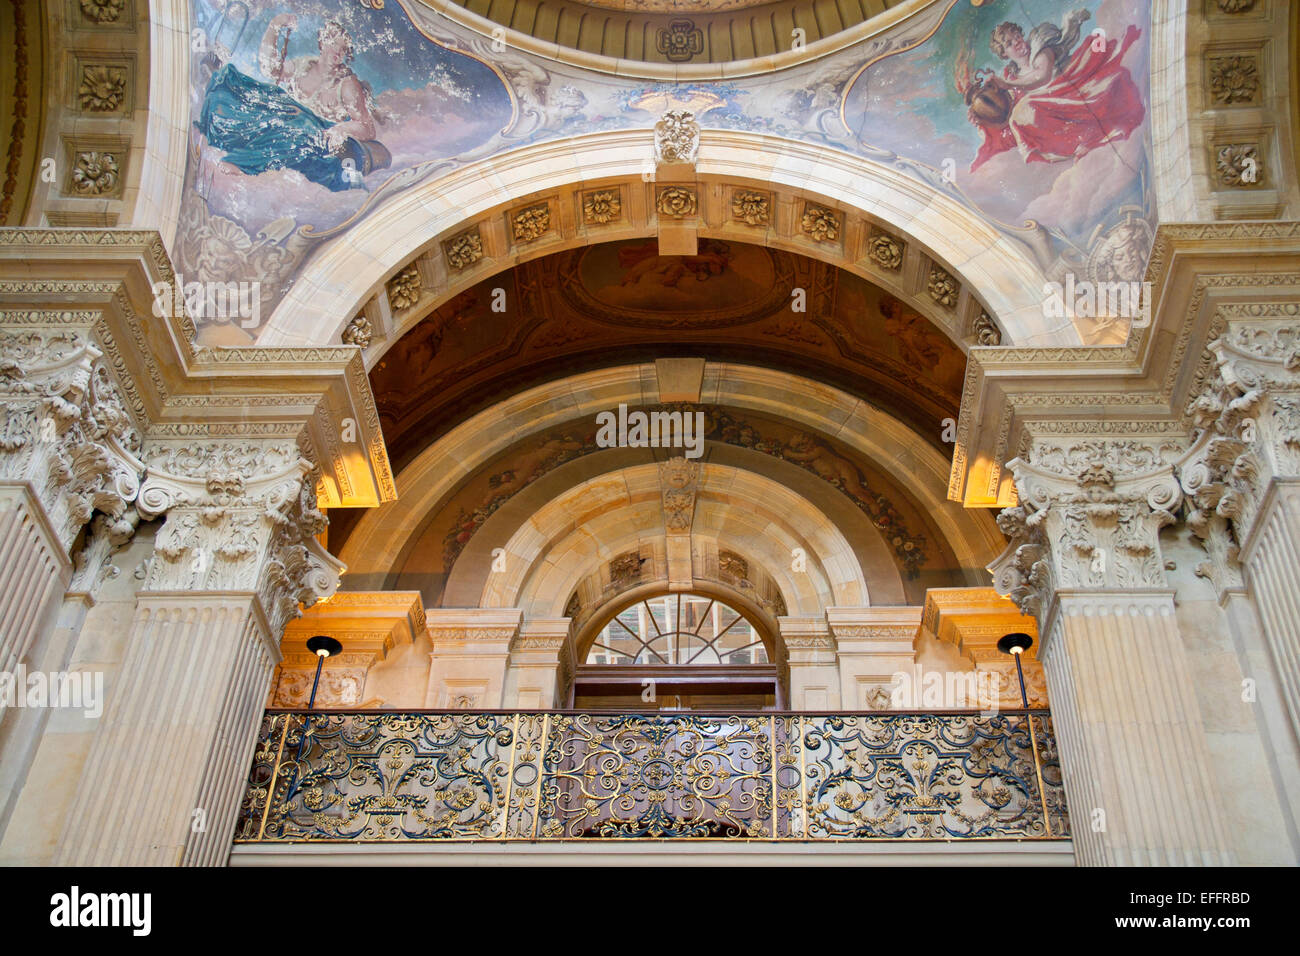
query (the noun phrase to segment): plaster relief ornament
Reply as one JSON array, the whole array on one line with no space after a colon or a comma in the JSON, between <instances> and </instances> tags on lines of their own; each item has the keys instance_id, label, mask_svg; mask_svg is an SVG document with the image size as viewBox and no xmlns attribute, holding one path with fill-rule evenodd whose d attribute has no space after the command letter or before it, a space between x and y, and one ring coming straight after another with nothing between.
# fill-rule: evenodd
<instances>
[{"instance_id":1,"label":"plaster relief ornament","mask_svg":"<svg viewBox=\"0 0 1300 956\"><path fill-rule=\"evenodd\" d=\"M959 291L959 285L951 274L937 265L932 265L927 282L927 291L933 300L946 308L954 308L957 302Z\"/></svg>"},{"instance_id":2,"label":"plaster relief ornament","mask_svg":"<svg viewBox=\"0 0 1300 956\"><path fill-rule=\"evenodd\" d=\"M1001 332L991 318L986 312L981 311L976 319L973 330L977 344L984 346L1001 346Z\"/></svg>"},{"instance_id":3,"label":"plaster relief ornament","mask_svg":"<svg viewBox=\"0 0 1300 956\"><path fill-rule=\"evenodd\" d=\"M119 165L116 157L106 152L90 151L77 154L72 175L73 187L76 192L86 195L101 195L111 192L116 186L118 181Z\"/></svg>"},{"instance_id":4,"label":"plaster relief ornament","mask_svg":"<svg viewBox=\"0 0 1300 956\"><path fill-rule=\"evenodd\" d=\"M445 244L444 249L448 262L455 269L462 270L483 258L482 241L476 229L457 236Z\"/></svg>"},{"instance_id":5,"label":"plaster relief ornament","mask_svg":"<svg viewBox=\"0 0 1300 956\"><path fill-rule=\"evenodd\" d=\"M675 218L683 218L694 216L697 210L697 201L695 193L691 190L681 187L667 187L659 192L656 207L659 213Z\"/></svg>"},{"instance_id":6,"label":"plaster relief ornament","mask_svg":"<svg viewBox=\"0 0 1300 956\"><path fill-rule=\"evenodd\" d=\"M364 315L359 314L350 322L341 335L341 339L344 343L356 345L363 349L369 346L372 336L372 325Z\"/></svg>"},{"instance_id":7,"label":"plaster relief ornament","mask_svg":"<svg viewBox=\"0 0 1300 956\"><path fill-rule=\"evenodd\" d=\"M422 285L420 274L415 263L411 263L400 271L387 285L388 296L391 307L396 310L408 308L413 305L419 298Z\"/></svg>"},{"instance_id":8,"label":"plaster relief ornament","mask_svg":"<svg viewBox=\"0 0 1300 956\"><path fill-rule=\"evenodd\" d=\"M586 222L592 224L605 224L621 218L621 199L617 190L602 190L585 194L583 201L583 215Z\"/></svg>"},{"instance_id":9,"label":"plaster relief ornament","mask_svg":"<svg viewBox=\"0 0 1300 956\"><path fill-rule=\"evenodd\" d=\"M655 125L655 137L654 156L657 164L695 164L698 154L700 139L700 127L692 112L685 110L668 110Z\"/></svg>"},{"instance_id":10,"label":"plaster relief ornament","mask_svg":"<svg viewBox=\"0 0 1300 956\"><path fill-rule=\"evenodd\" d=\"M542 204L522 210L514 215L512 219L512 233L515 240L519 242L525 242L534 241L550 230L550 210L548 204Z\"/></svg>"},{"instance_id":11,"label":"plaster relief ornament","mask_svg":"<svg viewBox=\"0 0 1300 956\"><path fill-rule=\"evenodd\" d=\"M85 18L100 23L114 22L119 18L124 9L126 0L79 0L80 9Z\"/></svg>"},{"instance_id":12,"label":"plaster relief ornament","mask_svg":"<svg viewBox=\"0 0 1300 956\"><path fill-rule=\"evenodd\" d=\"M1209 62L1210 68L1210 87L1215 102L1226 105L1254 102L1259 89L1259 79L1255 58L1248 56L1212 57Z\"/></svg>"},{"instance_id":13,"label":"plaster relief ornament","mask_svg":"<svg viewBox=\"0 0 1300 956\"><path fill-rule=\"evenodd\" d=\"M766 194L750 191L737 191L732 198L732 213L735 218L752 226L769 224L769 215L770 199Z\"/></svg>"},{"instance_id":14,"label":"plaster relief ornament","mask_svg":"<svg viewBox=\"0 0 1300 956\"><path fill-rule=\"evenodd\" d=\"M126 76L125 70L119 67L105 66L85 66L78 90L79 103L82 109L94 112L110 112L120 109L125 98Z\"/></svg>"},{"instance_id":15,"label":"plaster relief ornament","mask_svg":"<svg viewBox=\"0 0 1300 956\"><path fill-rule=\"evenodd\" d=\"M884 233L874 235L870 240L868 246L868 254L870 259L885 269L893 271L901 267L904 249L902 242L893 236Z\"/></svg>"},{"instance_id":16,"label":"plaster relief ornament","mask_svg":"<svg viewBox=\"0 0 1300 956\"><path fill-rule=\"evenodd\" d=\"M1227 14L1235 14L1248 12L1255 7L1256 0L1217 0L1218 7L1223 12Z\"/></svg>"},{"instance_id":17,"label":"plaster relief ornament","mask_svg":"<svg viewBox=\"0 0 1300 956\"><path fill-rule=\"evenodd\" d=\"M1227 187L1246 188L1260 184L1263 173L1257 144L1228 144L1219 148L1216 155L1216 172L1218 181Z\"/></svg>"},{"instance_id":18,"label":"plaster relief ornament","mask_svg":"<svg viewBox=\"0 0 1300 956\"><path fill-rule=\"evenodd\" d=\"M816 242L833 241L837 240L839 235L839 224L837 214L833 211L823 207L807 204L804 210L801 221L802 231Z\"/></svg>"},{"instance_id":19,"label":"plaster relief ornament","mask_svg":"<svg viewBox=\"0 0 1300 956\"><path fill-rule=\"evenodd\" d=\"M704 46L703 33L691 20L672 20L666 29L658 29L656 37L656 49L671 62L684 62L703 52Z\"/></svg>"}]
</instances>

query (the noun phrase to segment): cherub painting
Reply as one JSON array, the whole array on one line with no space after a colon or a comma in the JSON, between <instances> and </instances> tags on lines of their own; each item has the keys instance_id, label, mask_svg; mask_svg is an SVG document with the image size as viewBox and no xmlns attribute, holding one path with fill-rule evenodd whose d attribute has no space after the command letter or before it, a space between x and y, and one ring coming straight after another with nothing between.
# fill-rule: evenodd
<instances>
[{"instance_id":1,"label":"cherub painting","mask_svg":"<svg viewBox=\"0 0 1300 956\"><path fill-rule=\"evenodd\" d=\"M969 108L968 117L983 133L983 142L970 168L972 172L997 154L1016 148L1026 162L1071 162L1104 145L1128 138L1146 117L1140 93L1122 59L1141 32L1131 24L1121 39L1107 39L1102 33L1080 38L1081 26L1091 15L1085 9L1070 11L1061 25L1043 21L1026 35L1020 24L1007 21L993 29L989 44L992 53L1007 63L1000 74L986 68L969 75L961 58L956 83Z\"/></svg>"},{"instance_id":2,"label":"cherub painting","mask_svg":"<svg viewBox=\"0 0 1300 956\"><path fill-rule=\"evenodd\" d=\"M273 169L295 169L310 180L336 191L362 186L364 174L390 165L390 152L376 140L376 113L371 89L350 67L353 44L338 20L327 20L316 36L320 56L286 59L289 36L297 26L297 17L283 13L270 20L258 52L259 69L271 82L251 78L212 52L207 62L214 70L205 92L201 114L195 125L211 147L223 151L223 168L253 175Z\"/></svg>"}]
</instances>

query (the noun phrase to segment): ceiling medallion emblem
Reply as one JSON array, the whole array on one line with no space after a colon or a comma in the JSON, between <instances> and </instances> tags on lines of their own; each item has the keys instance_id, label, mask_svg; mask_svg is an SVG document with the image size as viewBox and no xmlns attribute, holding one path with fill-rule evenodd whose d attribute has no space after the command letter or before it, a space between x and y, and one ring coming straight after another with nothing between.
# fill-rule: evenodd
<instances>
[{"instance_id":1,"label":"ceiling medallion emblem","mask_svg":"<svg viewBox=\"0 0 1300 956\"><path fill-rule=\"evenodd\" d=\"M687 62L704 51L703 32L689 20L683 19L671 21L666 29L660 28L657 32L656 42L657 50L672 62Z\"/></svg>"}]
</instances>

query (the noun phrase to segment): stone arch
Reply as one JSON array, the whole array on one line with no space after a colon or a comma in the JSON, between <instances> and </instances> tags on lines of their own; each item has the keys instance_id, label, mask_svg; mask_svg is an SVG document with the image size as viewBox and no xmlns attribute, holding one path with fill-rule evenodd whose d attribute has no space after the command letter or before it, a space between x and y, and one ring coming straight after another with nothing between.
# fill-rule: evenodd
<instances>
[{"instance_id":1,"label":"stone arch","mask_svg":"<svg viewBox=\"0 0 1300 956\"><path fill-rule=\"evenodd\" d=\"M349 579L361 587L391 586L390 574L399 567L435 512L460 483L520 439L624 403L639 403L656 394L655 366L648 363L582 373L517 393L457 426L416 456L397 477L400 500L362 515L341 550L341 558L353 570ZM905 481L917 506L924 509L951 549L970 586L984 585L984 567L1006 544L987 513L967 510L947 500L948 461L942 453L904 424L873 407L838 390L789 373L747 366L718 364L706 366L701 400L775 415L812 433L831 436L865 459Z\"/></svg>"},{"instance_id":2,"label":"stone arch","mask_svg":"<svg viewBox=\"0 0 1300 956\"><path fill-rule=\"evenodd\" d=\"M313 346L336 342L351 318L366 309L373 311L383 337L367 351L368 365L378 360L386 347L437 306L469 286L513 264L581 245L654 234L658 226L643 203L654 178L652 129L595 133L532 145L484 159L396 195L313 257L259 334L257 343L268 346ZM958 341L983 310L1000 324L1006 345L1074 345L1081 341L1069 321L1045 319L1040 301L1045 276L1029 245L1017 242L941 192L881 163L780 137L725 130L704 130L693 180L714 194L718 209L729 186L753 186L774 193L773 227L757 227L724 221L706 207L697 232L704 237L728 237L793 250L833 263L876 282L931 319ZM575 223L572 205L580 191L598 186L628 190L629 204L641 203L641 217L627 225L589 229ZM556 206L565 231L552 239L512 246L505 236L504 215L515 206L559 196ZM387 307L385 282L415 260L436 292L395 318ZM872 265L864 245L874 226L898 237L912 257L896 277ZM822 205L842 217L843 230L833 244L805 238L792 228L806 202ZM488 248L483 258L461 270L450 270L441 253L441 242L468 229L478 229ZM951 274L963 287L953 308L939 307L924 289L931 264Z\"/></svg>"},{"instance_id":3,"label":"stone arch","mask_svg":"<svg viewBox=\"0 0 1300 956\"><path fill-rule=\"evenodd\" d=\"M507 565L504 571L484 575L470 561L454 570L447 589L449 604L458 605L478 588L477 607L521 607L529 617L559 617L578 581L611 556L645 541L664 537L658 468L654 463L623 468L574 485L536 509L525 507L533 516L518 527L505 546ZM695 516L692 538L716 539L751 554L777 582L790 614L812 614L829 605L868 605L870 592L860 557L834 522L805 498L772 479L732 467L705 463L701 470ZM881 591L897 598L902 593L900 581L892 588L883 586L889 575L899 575L877 533L873 580L884 577ZM791 574L789 556L793 547L806 549L807 573ZM735 514L720 497L726 492L745 502L745 510Z\"/></svg>"}]
</instances>

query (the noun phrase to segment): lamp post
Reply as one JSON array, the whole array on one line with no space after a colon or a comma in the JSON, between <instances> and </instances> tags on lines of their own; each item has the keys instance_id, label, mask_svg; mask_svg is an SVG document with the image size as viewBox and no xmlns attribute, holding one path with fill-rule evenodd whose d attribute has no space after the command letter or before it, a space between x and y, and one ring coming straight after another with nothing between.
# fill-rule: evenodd
<instances>
[{"instance_id":1,"label":"lamp post","mask_svg":"<svg viewBox=\"0 0 1300 956\"><path fill-rule=\"evenodd\" d=\"M314 708L314 703L325 658L338 654L342 651L342 644L335 639L327 636L318 635L308 639L306 643L307 648L318 656L317 668L308 706L309 710Z\"/></svg>"},{"instance_id":2,"label":"lamp post","mask_svg":"<svg viewBox=\"0 0 1300 956\"><path fill-rule=\"evenodd\" d=\"M1029 710L1021 657L1033 644L1033 637L1024 633L1012 633L1001 637L997 643L998 650L1014 657L1018 674L1020 690L1032 751L1045 828L1048 838L1052 836L1051 818L1047 811L1046 796L1042 775L1040 754L1038 750L1033 718Z\"/></svg>"},{"instance_id":3,"label":"lamp post","mask_svg":"<svg viewBox=\"0 0 1300 956\"><path fill-rule=\"evenodd\" d=\"M1023 707L1027 710L1028 706L1021 656L1034 642L1030 635L1022 633L1012 633L1004 636L997 641L997 646L1000 651L1013 656L1016 664Z\"/></svg>"}]
</instances>

